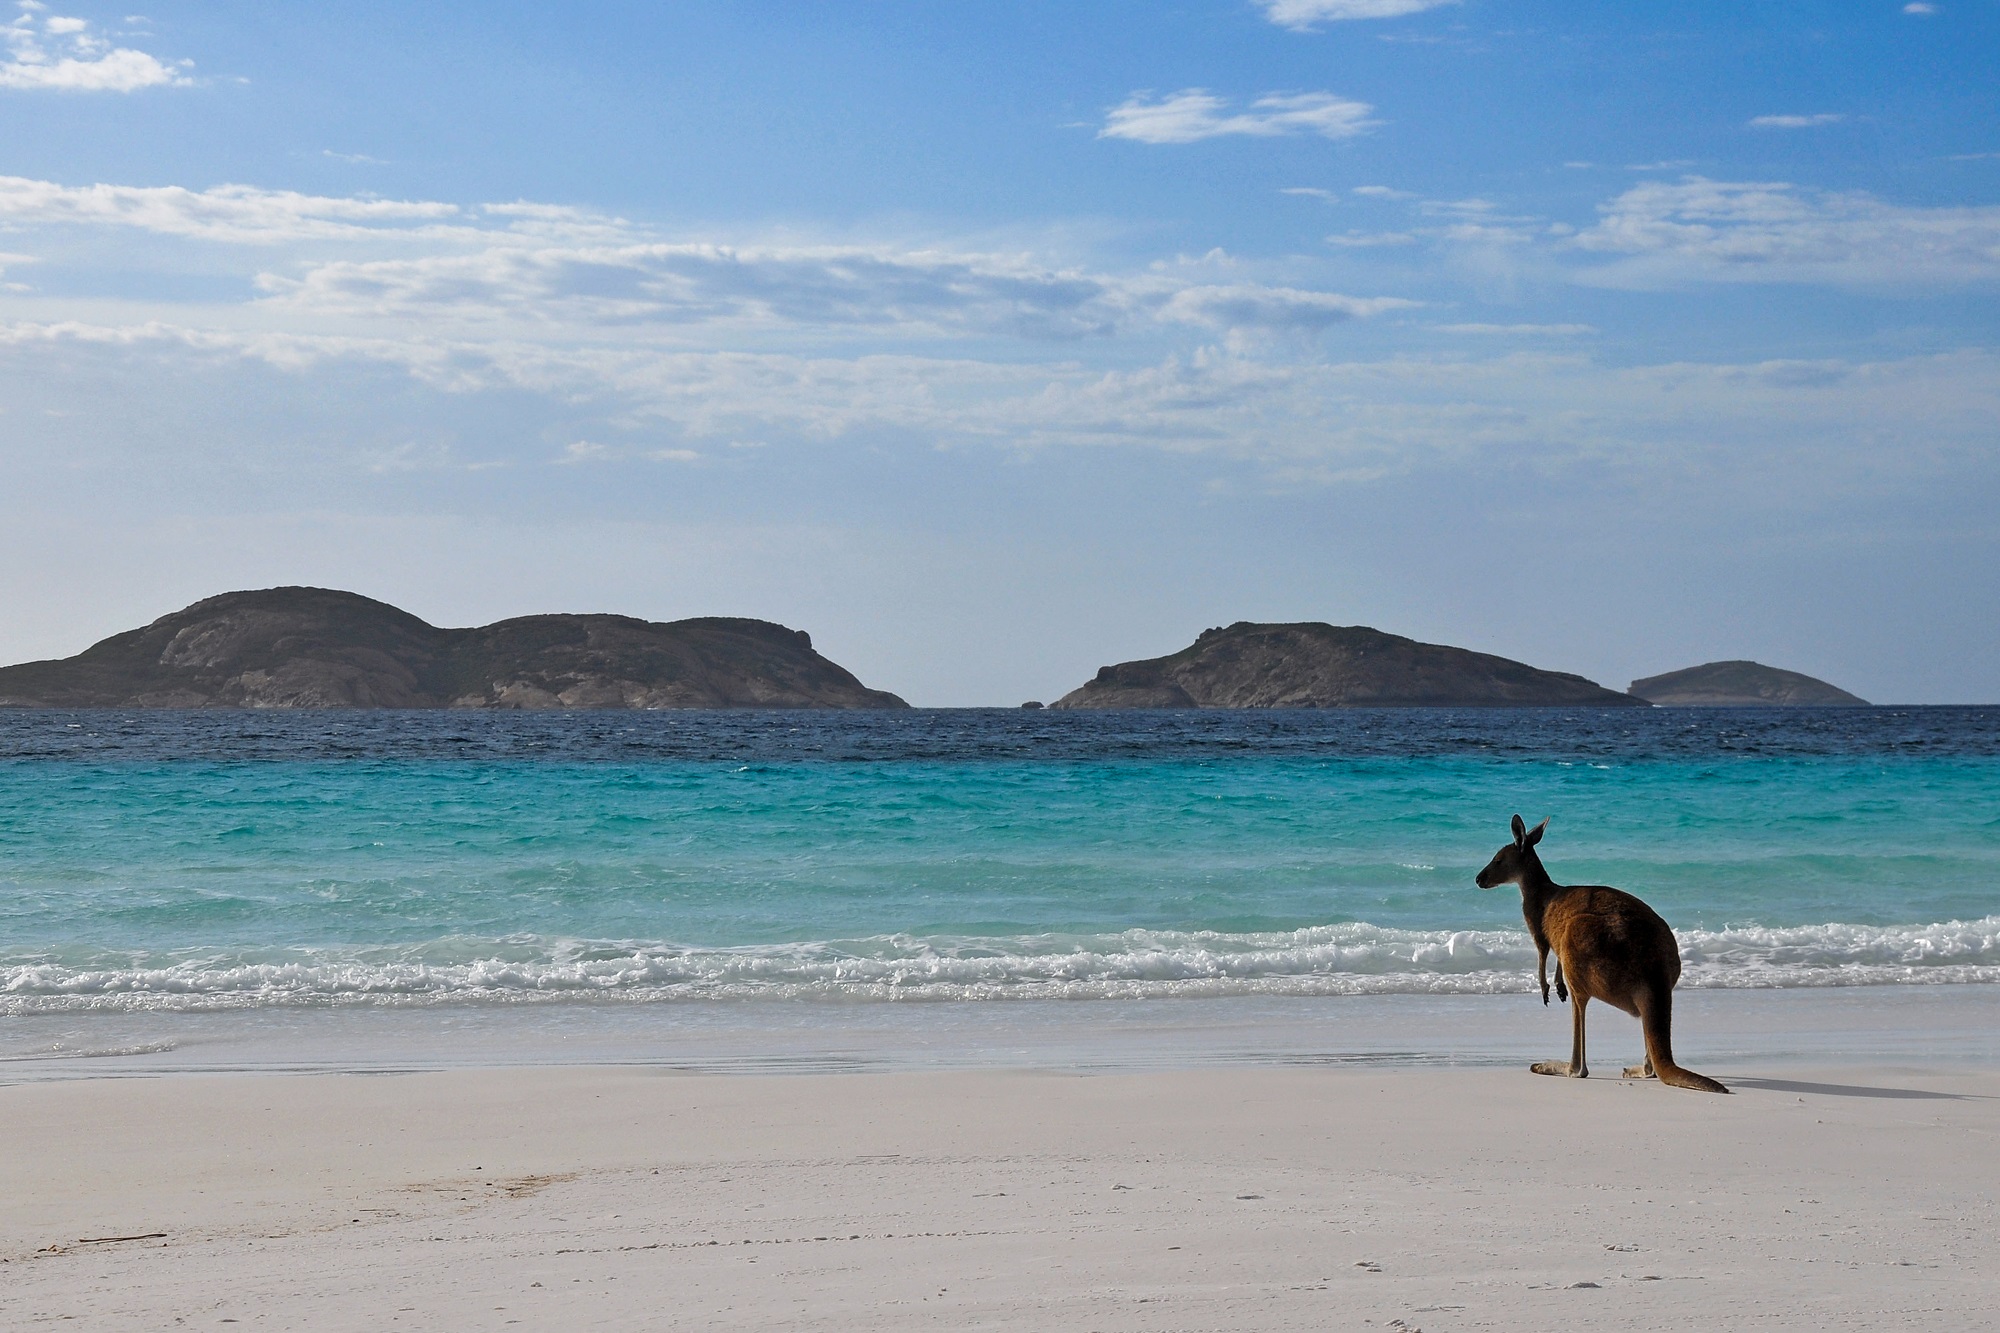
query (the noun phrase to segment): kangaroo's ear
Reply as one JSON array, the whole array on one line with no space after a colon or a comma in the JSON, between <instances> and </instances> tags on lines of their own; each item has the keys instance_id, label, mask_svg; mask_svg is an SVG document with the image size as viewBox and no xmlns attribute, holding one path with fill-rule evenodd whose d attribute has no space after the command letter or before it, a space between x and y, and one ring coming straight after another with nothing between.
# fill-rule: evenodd
<instances>
[{"instance_id":1,"label":"kangaroo's ear","mask_svg":"<svg viewBox=\"0 0 2000 1333\"><path fill-rule=\"evenodd\" d=\"M1527 847L1533 847L1542 839L1549 820L1546 818L1533 829L1525 834L1523 845Z\"/></svg>"},{"instance_id":2,"label":"kangaroo's ear","mask_svg":"<svg viewBox=\"0 0 2000 1333\"><path fill-rule=\"evenodd\" d=\"M1524 820L1517 812L1512 819L1512 829L1516 846L1527 846L1527 831Z\"/></svg>"}]
</instances>

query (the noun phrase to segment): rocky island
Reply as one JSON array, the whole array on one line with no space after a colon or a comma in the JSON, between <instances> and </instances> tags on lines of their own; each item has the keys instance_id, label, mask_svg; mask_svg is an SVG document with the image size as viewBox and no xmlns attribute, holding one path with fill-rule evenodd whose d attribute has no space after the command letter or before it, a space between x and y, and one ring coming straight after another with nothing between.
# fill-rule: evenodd
<instances>
[{"instance_id":1,"label":"rocky island","mask_svg":"<svg viewBox=\"0 0 2000 1333\"><path fill-rule=\"evenodd\" d=\"M1448 646L1427 644L1365 627L1339 627L1321 623L1264 624L1241 622L1204 632L1190 647L1170 656L1103 667L1094 679L1050 705L1056 708L1260 708L1564 706L1644 707L1645 701L1600 686L1580 676L1541 670L1509 659Z\"/></svg>"},{"instance_id":2,"label":"rocky island","mask_svg":"<svg viewBox=\"0 0 2000 1333\"><path fill-rule=\"evenodd\" d=\"M807 633L760 620L714 617L659 623L610 614L537 614L470 629L441 629L386 603L340 590L288 587L222 594L101 642L73 657L0 668L0 706L180 708L451 707L537 709L775 708L905 708L896 695L864 687L851 673L814 651Z\"/></svg>"},{"instance_id":3,"label":"rocky island","mask_svg":"<svg viewBox=\"0 0 2000 1333\"><path fill-rule=\"evenodd\" d=\"M1752 661L1734 660L1713 662L1631 682L1630 693L1653 704L1671 706L1739 707L1744 706L1868 706L1866 701L1831 684L1800 673L1762 665Z\"/></svg>"}]
</instances>

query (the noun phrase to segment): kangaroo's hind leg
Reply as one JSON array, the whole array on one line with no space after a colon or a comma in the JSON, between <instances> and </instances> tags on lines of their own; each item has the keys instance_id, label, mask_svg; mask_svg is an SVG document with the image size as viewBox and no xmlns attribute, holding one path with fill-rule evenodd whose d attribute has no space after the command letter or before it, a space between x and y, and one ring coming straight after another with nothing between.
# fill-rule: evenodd
<instances>
[{"instance_id":1,"label":"kangaroo's hind leg","mask_svg":"<svg viewBox=\"0 0 2000 1333\"><path fill-rule=\"evenodd\" d=\"M1568 1063L1548 1061L1535 1063L1531 1068L1532 1072L1548 1075L1588 1078L1588 1070L1585 1058L1585 1010L1589 997L1582 992L1573 989L1571 998L1573 1037L1572 1057Z\"/></svg>"},{"instance_id":2,"label":"kangaroo's hind leg","mask_svg":"<svg viewBox=\"0 0 2000 1333\"><path fill-rule=\"evenodd\" d=\"M1623 1075L1629 1079L1657 1079L1661 1076L1652 1065L1652 1041L1646 1041L1646 1061L1640 1065L1628 1065ZM1646 1026L1646 1012L1651 1010L1653 1005L1647 1005L1640 1012L1640 1027ZM1672 1003L1672 993L1669 994L1667 1003Z\"/></svg>"},{"instance_id":3,"label":"kangaroo's hind leg","mask_svg":"<svg viewBox=\"0 0 2000 1333\"><path fill-rule=\"evenodd\" d=\"M1673 1054L1671 1042L1672 984L1670 979L1641 992L1638 998L1639 1015L1645 1035L1648 1055L1647 1065L1653 1069L1662 1083L1671 1086L1710 1092L1727 1093L1729 1089L1716 1080L1679 1066Z\"/></svg>"}]
</instances>

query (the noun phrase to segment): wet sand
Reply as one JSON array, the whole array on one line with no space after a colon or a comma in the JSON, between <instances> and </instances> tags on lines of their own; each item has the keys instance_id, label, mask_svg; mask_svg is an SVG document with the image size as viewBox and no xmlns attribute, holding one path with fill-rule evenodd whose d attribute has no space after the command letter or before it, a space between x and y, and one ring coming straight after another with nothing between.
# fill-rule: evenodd
<instances>
[{"instance_id":1,"label":"wet sand","mask_svg":"<svg viewBox=\"0 0 2000 1333\"><path fill-rule=\"evenodd\" d=\"M1726 1099L1617 1079L1540 1079L1518 1069L1226 1068L1087 1074L1005 1069L769 1076L569 1067L466 1069L392 1075L199 1074L45 1081L0 1087L0 1326L356 1328L673 1328L1372 1329L1976 1327L2000 1304L2000 1071L1875 1064L1711 1068L1737 1089Z\"/></svg>"}]
</instances>

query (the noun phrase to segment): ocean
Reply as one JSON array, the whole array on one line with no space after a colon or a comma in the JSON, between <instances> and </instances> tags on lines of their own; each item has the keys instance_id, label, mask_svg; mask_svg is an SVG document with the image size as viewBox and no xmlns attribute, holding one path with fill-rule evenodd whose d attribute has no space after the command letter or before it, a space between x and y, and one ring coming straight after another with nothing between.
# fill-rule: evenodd
<instances>
[{"instance_id":1,"label":"ocean","mask_svg":"<svg viewBox=\"0 0 2000 1333\"><path fill-rule=\"evenodd\" d=\"M1192 1028L1341 996L1518 997L1531 991L1534 959L1512 887L1482 893L1471 882L1518 814L1552 821L1541 852L1558 881L1612 883L1645 897L1680 935L1686 992L1971 985L1982 1003L2000 977L2000 708L1827 710L1393 710L1073 713L1015 710L873 712L0 712L0 1060L184 1045L186 1033L411 1032L580 1031L671 1040L675 1033L884 1028L981 1033L1005 1046L1019 1000L1068 1032L1119 1015Z\"/></svg>"}]
</instances>

